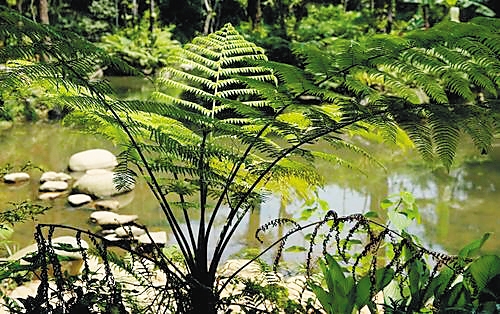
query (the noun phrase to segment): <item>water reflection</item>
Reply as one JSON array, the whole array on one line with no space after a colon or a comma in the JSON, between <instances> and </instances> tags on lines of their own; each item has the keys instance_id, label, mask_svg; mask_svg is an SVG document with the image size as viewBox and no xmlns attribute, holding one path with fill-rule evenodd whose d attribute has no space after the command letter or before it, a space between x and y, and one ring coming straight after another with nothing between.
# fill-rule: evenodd
<instances>
[{"instance_id":1,"label":"water reflection","mask_svg":"<svg viewBox=\"0 0 500 314\"><path fill-rule=\"evenodd\" d=\"M500 147L497 146L485 160L473 160L473 151L465 149L459 159L466 160L449 174L439 171L434 171L418 165L418 157L411 154L389 156L390 166L386 172L378 168L369 169L369 175L357 174L351 170L320 166L327 179L327 185L318 192L319 198L326 200L330 207L342 214L357 212L378 211L383 219L384 213L380 211L378 204L388 195L405 190L412 192L417 199L423 220L422 225L413 227L412 231L422 236L427 244L435 249L455 253L465 244L480 237L486 232L495 232L500 224L498 189L500 185ZM0 164L20 165L28 161L48 171L66 171L68 159L73 153L90 148L104 148L117 153L117 148L102 138L68 129L55 124L33 124L19 126L0 132L0 144L2 148ZM271 195L261 206L257 206L252 215L245 219L234 243L228 251L228 256L243 249L260 245L255 238L255 231L258 226L278 216L299 217L303 201L297 200L285 206L279 195ZM156 201L145 184L138 184L133 194L122 196L129 198L129 204L119 211L123 214L138 214L142 223L154 230L168 230L168 226ZM46 203L53 207L47 213L39 218L39 222L65 224L95 230L88 222L90 209L70 207L64 197ZM38 182L41 172L33 169L31 181L22 185L13 185L0 184L0 205L5 209L9 202L23 200L27 198L34 200L38 198ZM19 247L32 243L35 221L16 226L13 242ZM486 243L485 251L500 254L500 238L494 234ZM306 245L299 237L294 244ZM321 217L322 213L318 213L316 217ZM283 233L283 229L275 232Z\"/></svg>"}]
</instances>

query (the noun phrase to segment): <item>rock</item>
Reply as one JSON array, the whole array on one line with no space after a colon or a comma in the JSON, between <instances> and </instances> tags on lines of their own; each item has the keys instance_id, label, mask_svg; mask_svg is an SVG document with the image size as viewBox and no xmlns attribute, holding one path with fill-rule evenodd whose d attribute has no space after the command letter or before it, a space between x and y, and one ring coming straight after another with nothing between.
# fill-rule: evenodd
<instances>
[{"instance_id":1,"label":"rock","mask_svg":"<svg viewBox=\"0 0 500 314\"><path fill-rule=\"evenodd\" d=\"M259 264L254 261L250 262L250 260L246 259L230 259L223 264L218 271L218 275L221 277L229 277L235 272L246 264L249 263L238 273L238 277L245 279L254 279L258 277L262 274L262 270Z\"/></svg>"},{"instance_id":2,"label":"rock","mask_svg":"<svg viewBox=\"0 0 500 314\"><path fill-rule=\"evenodd\" d=\"M307 278L304 276L298 275L300 276L294 276L287 279L285 281L282 285L288 289L289 299L294 301L305 306L311 301L316 307L321 305L318 300L314 293L308 288L307 283Z\"/></svg>"},{"instance_id":3,"label":"rock","mask_svg":"<svg viewBox=\"0 0 500 314\"><path fill-rule=\"evenodd\" d=\"M13 124L13 122L11 121L7 121L3 120L1 121L0 122L0 130L6 130L12 128Z\"/></svg>"},{"instance_id":4,"label":"rock","mask_svg":"<svg viewBox=\"0 0 500 314\"><path fill-rule=\"evenodd\" d=\"M141 244L152 244L151 240L149 236L153 239L154 243L160 245L165 245L167 241L167 237L166 232L162 231L158 232L150 232L149 235L145 233L137 237L137 241Z\"/></svg>"},{"instance_id":5,"label":"rock","mask_svg":"<svg viewBox=\"0 0 500 314\"><path fill-rule=\"evenodd\" d=\"M112 242L118 242L125 241L125 239L117 236L115 233L111 233L113 234L109 234L103 237L105 238L105 239Z\"/></svg>"},{"instance_id":6,"label":"rock","mask_svg":"<svg viewBox=\"0 0 500 314\"><path fill-rule=\"evenodd\" d=\"M127 192L135 188L135 185L133 184L121 190L117 189L114 182L113 183L114 172L109 170L101 169L93 169L87 171L84 175L75 182L73 186L74 190L86 194L95 196L97 198L104 198L123 193Z\"/></svg>"},{"instance_id":7,"label":"rock","mask_svg":"<svg viewBox=\"0 0 500 314\"><path fill-rule=\"evenodd\" d=\"M93 222L98 224L102 226L113 225L122 225L133 222L133 221L137 219L139 217L136 215L120 215L112 212L106 211L96 211L91 214L90 219Z\"/></svg>"},{"instance_id":8,"label":"rock","mask_svg":"<svg viewBox=\"0 0 500 314\"><path fill-rule=\"evenodd\" d=\"M133 237L137 237L141 235L145 234L145 230L139 227L135 226L120 226L114 230L115 234L119 237L129 237L131 234Z\"/></svg>"},{"instance_id":9,"label":"rock","mask_svg":"<svg viewBox=\"0 0 500 314\"><path fill-rule=\"evenodd\" d=\"M91 196L90 196L86 194L74 194L68 196L68 203L73 206L78 206L91 202L92 200Z\"/></svg>"},{"instance_id":10,"label":"rock","mask_svg":"<svg viewBox=\"0 0 500 314\"><path fill-rule=\"evenodd\" d=\"M52 171L47 172L43 173L40 179L40 183L43 183L49 181L66 181L66 182L72 179L72 178L70 175L63 172L59 172L59 173Z\"/></svg>"},{"instance_id":11,"label":"rock","mask_svg":"<svg viewBox=\"0 0 500 314\"><path fill-rule=\"evenodd\" d=\"M95 202L94 204L94 208L97 210L101 211L118 210L120 207L120 202L117 200L107 199L109 200L100 200Z\"/></svg>"},{"instance_id":12,"label":"rock","mask_svg":"<svg viewBox=\"0 0 500 314\"><path fill-rule=\"evenodd\" d=\"M65 194L64 192L47 192L39 194L38 198L41 200L52 200L57 198Z\"/></svg>"},{"instance_id":13,"label":"rock","mask_svg":"<svg viewBox=\"0 0 500 314\"><path fill-rule=\"evenodd\" d=\"M103 149L92 149L77 153L71 156L69 160L69 169L73 171L84 171L92 169L111 169L115 167L118 163L116 157L112 153L107 150Z\"/></svg>"},{"instance_id":14,"label":"rock","mask_svg":"<svg viewBox=\"0 0 500 314\"><path fill-rule=\"evenodd\" d=\"M82 255L79 250L74 250L68 251L64 250L62 246L67 246L75 249L79 248L77 238L70 236L63 236L59 237L53 238L51 242L54 249L54 253L65 258L73 260L82 260ZM38 250L38 245L35 243L24 248L16 252L12 255L7 258L7 260L12 261L18 260L31 253L36 253ZM88 243L81 238L81 249L88 249L89 247Z\"/></svg>"},{"instance_id":15,"label":"rock","mask_svg":"<svg viewBox=\"0 0 500 314\"><path fill-rule=\"evenodd\" d=\"M63 191L67 189L68 187L68 183L64 181L47 181L43 183L39 188L40 191L52 191L50 192L59 191Z\"/></svg>"},{"instance_id":16,"label":"rock","mask_svg":"<svg viewBox=\"0 0 500 314\"><path fill-rule=\"evenodd\" d=\"M28 173L22 172L17 172L15 173L9 173L5 175L4 176L3 178L4 182L9 183L14 183L26 181L30 179L30 175Z\"/></svg>"}]
</instances>

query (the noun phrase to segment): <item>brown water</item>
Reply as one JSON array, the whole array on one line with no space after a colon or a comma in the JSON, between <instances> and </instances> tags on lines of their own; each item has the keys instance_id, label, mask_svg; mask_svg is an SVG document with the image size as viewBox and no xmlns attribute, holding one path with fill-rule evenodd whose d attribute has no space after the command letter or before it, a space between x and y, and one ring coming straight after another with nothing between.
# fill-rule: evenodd
<instances>
[{"instance_id":1,"label":"brown water","mask_svg":"<svg viewBox=\"0 0 500 314\"><path fill-rule=\"evenodd\" d=\"M353 171L322 166L328 183L319 193L320 198L328 201L330 207L342 214L357 212L379 211L378 203L388 195L404 190L412 192L417 197L423 220L422 224L412 227L413 232L421 236L428 245L435 249L455 253L467 243L482 236L486 232L496 232L500 224L499 206L500 200L500 148L498 144L488 156L479 158L467 147L461 150L458 159L462 161L460 166L454 168L448 175L441 171L433 171L420 165L417 156L411 151L406 154L391 152L390 157L386 162L389 170L383 171L379 168L371 168L369 175L358 175ZM48 171L66 171L69 157L78 151L94 148L105 148L117 154L117 148L102 138L61 127L57 124L28 124L15 126L8 130L0 131L0 165L10 164L16 167L28 161ZM297 200L285 208L281 207L279 195L273 195L262 205L261 209L245 220L239 233L235 234L235 241L228 254L235 253L242 248L256 246L254 236L256 227L279 215L299 217L303 201ZM131 202L119 211L124 214L138 214L141 222L154 230L169 230L168 226L152 194L144 184L139 184L133 193L122 197ZM85 208L74 208L66 203L66 197L43 203L53 208L38 218L38 222L65 224L92 230L97 229L87 221L92 210ZM9 207L9 202L38 198L38 181L42 172L34 169L29 171L32 176L30 181L20 185L9 185L0 183L0 207ZM32 243L35 223L30 221L16 226L10 247L14 249ZM500 238L494 233L485 246L485 251L500 254ZM372 149L388 150L381 146ZM388 155L386 151L374 153Z\"/></svg>"}]
</instances>

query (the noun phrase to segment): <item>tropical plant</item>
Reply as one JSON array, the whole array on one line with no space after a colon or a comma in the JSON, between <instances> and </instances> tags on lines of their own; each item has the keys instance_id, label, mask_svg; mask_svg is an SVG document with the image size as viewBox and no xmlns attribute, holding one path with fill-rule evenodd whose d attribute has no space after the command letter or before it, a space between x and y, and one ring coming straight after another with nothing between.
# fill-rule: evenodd
<instances>
[{"instance_id":1,"label":"tropical plant","mask_svg":"<svg viewBox=\"0 0 500 314\"><path fill-rule=\"evenodd\" d=\"M478 20L470 24L445 24L432 32L416 33L405 39L391 37L377 38L361 43L341 41L332 55L313 47L303 50L306 70L268 61L262 49L247 41L229 24L213 34L196 38L171 58L172 64L157 81L159 88L151 101L127 101L114 99L106 82L87 80L87 72L96 60L127 68L75 35L65 38L50 28L37 25L9 12L0 14L2 25L0 35L13 43L0 49L0 62L10 58L34 58L35 54L44 53L46 62L9 69L1 77L1 87L26 84L43 76L54 77L53 82L69 85L81 91L80 96L66 95L61 99L76 110L74 116L92 130L105 133L123 146L116 182L118 187L124 187L140 175L144 177L159 202L184 259L184 267L179 267L166 258L160 248L153 246L152 258L139 251L128 250L140 259L147 259L169 275L169 282L159 289L154 305L165 298L175 297L173 307L182 313L214 313L228 305L218 297L236 274L217 284L217 270L233 237L246 215L260 199L268 181L294 176L313 182L319 180L312 167L315 158L323 158L339 164L350 165L334 153L315 152L307 146L322 138L334 149L347 149L369 158L369 154L351 143L343 134L347 131L365 130L364 123L377 125L391 142L401 129L405 130L427 160L434 160L435 154L447 168L451 165L462 128L472 137L479 149L488 151L496 125L492 118L499 106L489 98L496 97L499 83L496 73L500 44L497 33L489 27L496 21ZM48 264L44 253L56 226L45 225L38 228L42 267ZM348 242L355 231L368 225L360 214L340 219L330 211L322 226L329 220L359 223L342 243ZM388 234L368 233L370 239L359 255L363 257ZM111 305L121 304L120 287L107 291ZM101 251L100 256L107 257L107 243L102 237L92 236ZM39 289L41 304L49 304L47 289ZM473 87L484 93L484 101L477 103ZM183 91L182 97L173 97L167 93L172 88ZM223 226L219 231L214 228L221 218ZM114 283L113 277L107 272L106 282ZM273 244L282 244L288 233ZM79 236L86 231L73 229ZM43 235L42 228L48 228L48 235ZM61 291L59 304L64 307ZM278 223L292 223L285 218ZM64 290L62 281L57 289Z\"/></svg>"},{"instance_id":2,"label":"tropical plant","mask_svg":"<svg viewBox=\"0 0 500 314\"><path fill-rule=\"evenodd\" d=\"M137 26L123 28L112 34L107 34L102 37L97 45L101 47L111 55L121 58L138 69L148 74L167 65L167 59L174 49L179 48L179 43L172 39L172 33L173 27L155 27L152 32L148 29L149 25L143 18Z\"/></svg>"}]
</instances>

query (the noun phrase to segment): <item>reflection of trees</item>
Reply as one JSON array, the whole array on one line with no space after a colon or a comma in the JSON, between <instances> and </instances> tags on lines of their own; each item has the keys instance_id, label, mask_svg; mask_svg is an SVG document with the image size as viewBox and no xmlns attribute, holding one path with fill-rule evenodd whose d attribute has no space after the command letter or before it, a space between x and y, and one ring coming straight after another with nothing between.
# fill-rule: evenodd
<instances>
[{"instance_id":1,"label":"reflection of trees","mask_svg":"<svg viewBox=\"0 0 500 314\"><path fill-rule=\"evenodd\" d=\"M486 232L494 232L500 224L500 216L498 210L500 198L496 192L500 187L500 148L495 148L489 155L489 161L477 162L470 162L464 161L478 154L467 146L463 148L459 157L459 165L448 174L441 168L434 169L422 163L419 156L411 151L405 154L395 151L389 151L385 145L372 145L369 151L387 168L385 171L375 166L360 164L360 168L364 170L366 175L356 174L351 169L337 168L319 172L326 173L327 185L337 186L345 190L356 191L359 195L363 195L370 201L365 208L343 208L345 212L377 211L383 220L386 214L380 211L380 201L391 194L406 190L413 193L417 199L422 217L422 226L426 242L439 245L451 253L455 253L466 244L475 239L479 238ZM493 235L486 243L485 250L499 252L500 240ZM331 169L332 165L319 165L327 169Z\"/></svg>"},{"instance_id":2,"label":"reflection of trees","mask_svg":"<svg viewBox=\"0 0 500 314\"><path fill-rule=\"evenodd\" d=\"M433 198L419 198L423 219L426 237L431 243L439 243L448 252L455 253L472 240L480 238L484 233L496 231L500 222L498 214L498 204L499 198L496 191L500 185L500 169L498 161L493 157L488 161L477 163L465 162L448 176L441 173L435 173L427 179L434 184L436 193ZM494 236L486 242L485 250L499 252L498 244L500 240Z\"/></svg>"},{"instance_id":3,"label":"reflection of trees","mask_svg":"<svg viewBox=\"0 0 500 314\"><path fill-rule=\"evenodd\" d=\"M495 192L500 186L500 148L490 153L490 161L472 163L463 161L448 174L442 168L434 169L423 164L417 154L411 151L404 154L398 151L391 151L382 145L373 145L370 152L386 167L386 171L375 165L365 164L359 160L359 167L364 170L364 175L349 168L336 167L329 164L318 163L319 172L324 175L327 187L337 190L335 197L344 206L335 209L341 210L346 214L356 212L376 211L385 222L386 214L380 210L380 202L389 195L405 190L411 192L415 195L422 217L422 225L415 230L430 245L438 245L450 253L455 253L467 243L482 236L486 232L496 231L500 222L497 209L500 199ZM259 245L254 236L256 228L267 221L261 221L263 216L260 210L270 210L274 213L278 212L277 203L273 209L257 207L249 219L245 242L250 248ZM279 217L298 216L285 201L279 207ZM350 197L362 198L359 208L346 208L349 202L340 201L346 194ZM500 239L495 240L494 234L484 247L489 251L499 251ZM468 156L473 155L472 151L466 149L461 153ZM283 229L277 229L277 236L284 233ZM327 195L332 194L331 190L326 192Z\"/></svg>"}]
</instances>

